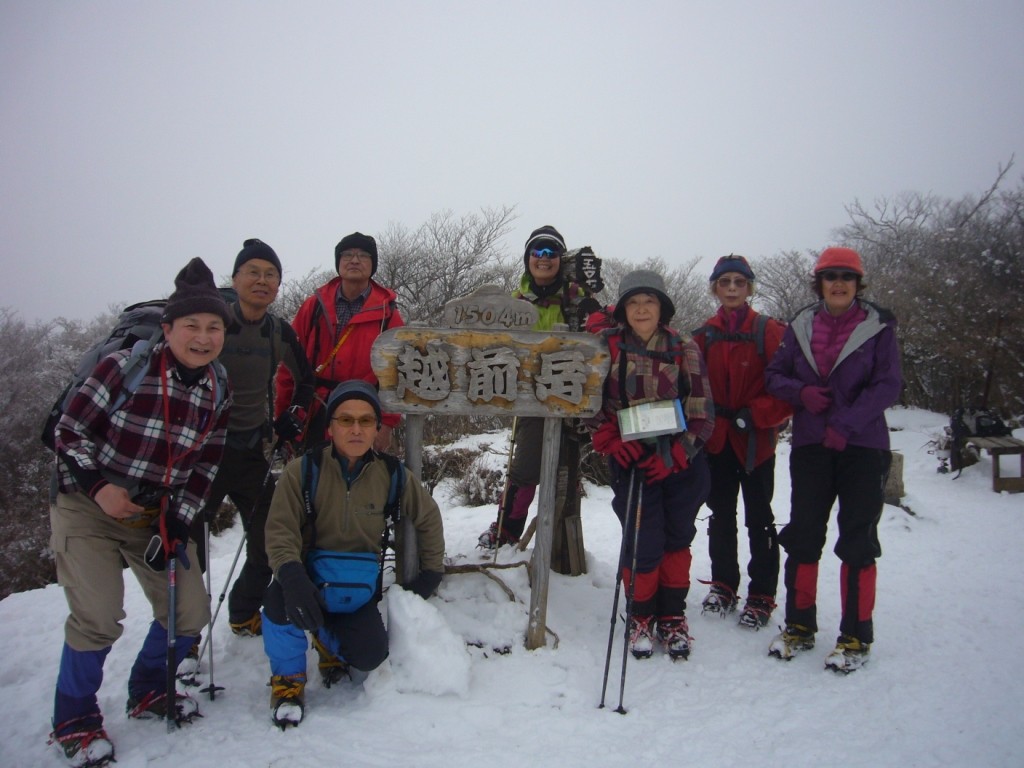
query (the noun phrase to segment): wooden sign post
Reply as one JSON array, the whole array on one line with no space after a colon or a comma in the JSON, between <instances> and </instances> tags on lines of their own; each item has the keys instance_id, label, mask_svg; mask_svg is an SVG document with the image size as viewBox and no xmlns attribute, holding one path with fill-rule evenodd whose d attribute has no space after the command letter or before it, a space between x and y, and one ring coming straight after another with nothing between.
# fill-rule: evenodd
<instances>
[{"instance_id":1,"label":"wooden sign post","mask_svg":"<svg viewBox=\"0 0 1024 768\"><path fill-rule=\"evenodd\" d=\"M510 297L494 286L487 286L466 297L448 303L445 308L446 328L407 326L387 331L379 336L372 347L371 364L378 379L381 404L386 411L403 413L420 423L425 414L534 416L545 418L535 549L531 565L531 600L527 647L534 650L545 645L546 611L561 419L593 417L601 408L604 378L611 362L605 341L594 334L529 330L537 321L536 309L530 303ZM410 579L416 566L403 555L403 573ZM420 457L421 445L407 445L407 456ZM422 428L406 430L421 441ZM414 472L420 469L407 461Z\"/></svg>"}]
</instances>

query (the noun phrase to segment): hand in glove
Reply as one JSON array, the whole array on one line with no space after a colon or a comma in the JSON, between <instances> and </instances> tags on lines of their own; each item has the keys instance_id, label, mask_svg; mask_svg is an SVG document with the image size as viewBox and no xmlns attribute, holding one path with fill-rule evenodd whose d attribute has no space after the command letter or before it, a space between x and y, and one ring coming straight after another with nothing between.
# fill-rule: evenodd
<instances>
[{"instance_id":1,"label":"hand in glove","mask_svg":"<svg viewBox=\"0 0 1024 768\"><path fill-rule=\"evenodd\" d=\"M628 468L644 456L644 447L638 441L623 441L619 435L616 425L611 422L606 422L594 432L592 439L593 449L600 453L612 456L622 468Z\"/></svg>"},{"instance_id":2,"label":"hand in glove","mask_svg":"<svg viewBox=\"0 0 1024 768\"><path fill-rule=\"evenodd\" d=\"M831 404L832 395L830 389L826 387L814 386L807 385L803 387L800 392L800 399L807 411L815 415L820 414L827 410Z\"/></svg>"},{"instance_id":3,"label":"hand in glove","mask_svg":"<svg viewBox=\"0 0 1024 768\"><path fill-rule=\"evenodd\" d=\"M174 557L180 560L185 569L190 569L190 561L187 554L187 544L190 533L189 527L176 517L165 510L161 515L161 532L153 536L143 556L147 565L153 571L160 572L166 569L167 561Z\"/></svg>"},{"instance_id":4,"label":"hand in glove","mask_svg":"<svg viewBox=\"0 0 1024 768\"><path fill-rule=\"evenodd\" d=\"M645 459L636 465L644 470L646 481L649 484L660 482L668 477L671 473L671 469L667 467L660 455L656 452Z\"/></svg>"},{"instance_id":5,"label":"hand in glove","mask_svg":"<svg viewBox=\"0 0 1024 768\"><path fill-rule=\"evenodd\" d=\"M296 439L302 432L305 415L303 409L299 406L292 406L283 413L274 422L273 427L274 431L282 441L288 441Z\"/></svg>"},{"instance_id":6,"label":"hand in glove","mask_svg":"<svg viewBox=\"0 0 1024 768\"><path fill-rule=\"evenodd\" d=\"M745 407L738 410L732 419L731 424L736 430L742 433L747 433L754 429L754 424L750 408Z\"/></svg>"},{"instance_id":7,"label":"hand in glove","mask_svg":"<svg viewBox=\"0 0 1024 768\"><path fill-rule=\"evenodd\" d=\"M823 446L829 449L837 451L843 451L847 446L847 439L840 433L831 427L826 427L825 434L823 442Z\"/></svg>"},{"instance_id":8,"label":"hand in glove","mask_svg":"<svg viewBox=\"0 0 1024 768\"><path fill-rule=\"evenodd\" d=\"M319 590L310 579L303 564L297 561L286 562L279 569L276 577L283 590L286 614L290 622L300 630L311 631L315 630L324 624L324 607Z\"/></svg>"},{"instance_id":9,"label":"hand in glove","mask_svg":"<svg viewBox=\"0 0 1024 768\"><path fill-rule=\"evenodd\" d=\"M401 585L403 589L413 592L426 601L432 595L439 585L442 579L442 574L436 571L422 570L410 583Z\"/></svg>"}]
</instances>

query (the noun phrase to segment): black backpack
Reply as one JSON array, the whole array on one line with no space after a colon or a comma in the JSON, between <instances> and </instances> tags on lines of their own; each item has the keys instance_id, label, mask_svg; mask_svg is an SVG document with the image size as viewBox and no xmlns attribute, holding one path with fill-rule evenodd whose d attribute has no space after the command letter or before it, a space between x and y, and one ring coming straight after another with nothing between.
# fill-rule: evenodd
<instances>
[{"instance_id":1,"label":"black backpack","mask_svg":"<svg viewBox=\"0 0 1024 768\"><path fill-rule=\"evenodd\" d=\"M949 461L951 470L958 471L975 462L965 457L965 452L969 449L965 441L970 437L1002 437L1011 435L1012 431L995 412L988 408L960 407L953 412L948 430L951 438L950 455Z\"/></svg>"}]
</instances>

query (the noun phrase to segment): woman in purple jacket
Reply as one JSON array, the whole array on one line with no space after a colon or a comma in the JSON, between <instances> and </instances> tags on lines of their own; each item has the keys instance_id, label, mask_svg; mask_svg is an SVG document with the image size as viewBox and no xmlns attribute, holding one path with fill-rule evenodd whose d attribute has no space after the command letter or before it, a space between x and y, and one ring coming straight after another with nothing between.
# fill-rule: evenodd
<instances>
[{"instance_id":1,"label":"woman in purple jacket","mask_svg":"<svg viewBox=\"0 0 1024 768\"><path fill-rule=\"evenodd\" d=\"M769 654L785 660L814 647L818 563L823 551L830 511L837 498L839 537L834 551L841 561L842 617L837 645L825 662L826 668L846 674L860 667L867 659L873 637L872 614L875 596L876 560L881 554L877 530L884 502L884 488L891 460L885 410L897 401L902 384L893 313L862 300L864 270L859 254L850 248L832 247L823 250L814 268L813 288L820 301L796 314L766 372L767 392L794 405L793 434L790 468L792 488L790 520L778 537L785 551L786 627L771 643Z\"/></svg>"}]
</instances>

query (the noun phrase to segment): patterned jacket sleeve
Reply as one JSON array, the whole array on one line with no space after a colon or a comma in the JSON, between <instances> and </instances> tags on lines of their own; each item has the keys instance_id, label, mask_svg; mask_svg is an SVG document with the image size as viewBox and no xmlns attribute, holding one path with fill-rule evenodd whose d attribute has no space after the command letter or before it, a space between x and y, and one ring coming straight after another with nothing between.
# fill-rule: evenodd
<instances>
[{"instance_id":1,"label":"patterned jacket sleeve","mask_svg":"<svg viewBox=\"0 0 1024 768\"><path fill-rule=\"evenodd\" d=\"M714 405L705 364L699 348L692 339L686 339L684 343L683 365L689 378L690 392L685 402L684 413L687 423L686 431L683 439L687 442L687 455L692 455L702 448L712 435L715 422Z\"/></svg>"}]
</instances>

